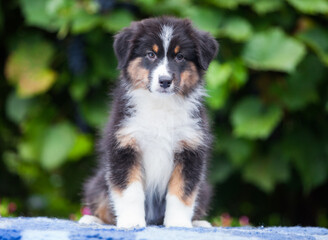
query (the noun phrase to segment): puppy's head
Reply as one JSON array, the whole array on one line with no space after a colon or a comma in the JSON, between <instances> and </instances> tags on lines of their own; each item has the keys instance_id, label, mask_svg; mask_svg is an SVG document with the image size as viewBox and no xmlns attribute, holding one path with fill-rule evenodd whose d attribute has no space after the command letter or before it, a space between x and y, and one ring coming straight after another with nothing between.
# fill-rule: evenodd
<instances>
[{"instance_id":1,"label":"puppy's head","mask_svg":"<svg viewBox=\"0 0 328 240\"><path fill-rule=\"evenodd\" d=\"M118 61L118 68L122 70L125 78L129 80L133 88L144 88L155 94L167 95L178 94L187 95L201 83L202 79L202 75L207 68L210 62L217 54L218 45L214 38L207 33L193 28L190 21L185 19L182 20L170 17L164 17L162 18L152 18L137 22L133 22L130 27L126 28L115 36L114 48Z\"/></svg>"}]
</instances>

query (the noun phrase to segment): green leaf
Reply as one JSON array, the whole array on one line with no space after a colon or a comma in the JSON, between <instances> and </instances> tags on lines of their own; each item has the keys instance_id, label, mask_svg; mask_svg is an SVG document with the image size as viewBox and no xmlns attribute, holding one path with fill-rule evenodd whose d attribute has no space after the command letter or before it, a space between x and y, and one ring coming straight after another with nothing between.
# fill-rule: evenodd
<instances>
[{"instance_id":1,"label":"green leaf","mask_svg":"<svg viewBox=\"0 0 328 240\"><path fill-rule=\"evenodd\" d=\"M255 0L252 6L252 7L257 13L262 15L267 13L276 11L282 8L284 4L282 0L257 0L256 2Z\"/></svg>"},{"instance_id":2,"label":"green leaf","mask_svg":"<svg viewBox=\"0 0 328 240\"><path fill-rule=\"evenodd\" d=\"M82 10L73 18L72 25L72 33L77 34L83 33L87 32L91 30L97 26L100 25L101 21L101 17L97 15L89 14L86 12Z\"/></svg>"},{"instance_id":3,"label":"green leaf","mask_svg":"<svg viewBox=\"0 0 328 240\"><path fill-rule=\"evenodd\" d=\"M211 0L211 3L216 5L217 6L221 8L233 9L237 8L240 4L248 4L253 2L255 0Z\"/></svg>"},{"instance_id":4,"label":"green leaf","mask_svg":"<svg viewBox=\"0 0 328 240\"><path fill-rule=\"evenodd\" d=\"M103 127L106 122L108 118L108 113L109 111L107 105L108 100L106 98L99 96L95 96L97 97L89 97L88 101L86 101L82 102L82 106L81 107L82 113L87 122L87 123L96 128Z\"/></svg>"},{"instance_id":5,"label":"green leaf","mask_svg":"<svg viewBox=\"0 0 328 240\"><path fill-rule=\"evenodd\" d=\"M305 42L308 46L314 50L314 51L327 66L328 66L328 31L326 28L322 28L317 26L316 27L310 28L305 31L298 34L298 38Z\"/></svg>"},{"instance_id":6,"label":"green leaf","mask_svg":"<svg viewBox=\"0 0 328 240\"><path fill-rule=\"evenodd\" d=\"M255 139L257 138L264 139L268 137L272 132L281 120L282 116L282 110L278 107L274 105L264 105L259 98L250 97L242 100L235 106L232 113L231 120L233 127L233 132L235 136L239 137L243 137L251 139Z\"/></svg>"},{"instance_id":7,"label":"green leaf","mask_svg":"<svg viewBox=\"0 0 328 240\"><path fill-rule=\"evenodd\" d=\"M45 134L44 143L41 152L41 166L48 170L52 170L62 165L67 159L76 139L76 133L74 128L70 124L66 122L62 122L55 125L49 128Z\"/></svg>"},{"instance_id":8,"label":"green leaf","mask_svg":"<svg viewBox=\"0 0 328 240\"><path fill-rule=\"evenodd\" d=\"M226 36L234 40L235 41L244 41L250 38L253 32L252 27L252 26L246 19L239 17L234 16L236 17L231 17L225 20L225 21L220 31L220 36Z\"/></svg>"},{"instance_id":9,"label":"green leaf","mask_svg":"<svg viewBox=\"0 0 328 240\"><path fill-rule=\"evenodd\" d=\"M234 169L233 168L232 164L227 160L221 157L219 158L221 159L213 159L211 162L211 164L210 169L212 170L210 173L209 178L210 182L214 184L217 183L221 183L223 182L230 176Z\"/></svg>"},{"instance_id":10,"label":"green leaf","mask_svg":"<svg viewBox=\"0 0 328 240\"><path fill-rule=\"evenodd\" d=\"M87 79L86 79L82 76L76 76L74 81L71 84L69 90L71 95L73 99L78 101L83 100L88 90L88 86Z\"/></svg>"},{"instance_id":11,"label":"green leaf","mask_svg":"<svg viewBox=\"0 0 328 240\"><path fill-rule=\"evenodd\" d=\"M287 163L279 159L269 159L266 158L262 159L257 159L252 161L246 165L243 174L243 178L247 181L254 184L262 190L269 193L273 191L274 187L277 182L282 182L287 180L289 176L289 169Z\"/></svg>"},{"instance_id":12,"label":"green leaf","mask_svg":"<svg viewBox=\"0 0 328 240\"><path fill-rule=\"evenodd\" d=\"M240 59L237 59L230 62L232 67L232 71L230 84L230 88L234 89L238 89L240 88L247 82L248 78L248 70L244 63L245 62Z\"/></svg>"},{"instance_id":13,"label":"green leaf","mask_svg":"<svg viewBox=\"0 0 328 240\"><path fill-rule=\"evenodd\" d=\"M209 96L206 99L207 103L211 109L216 110L221 109L225 104L229 96L229 90L227 85L224 85L219 88L215 90L208 89L207 91Z\"/></svg>"},{"instance_id":14,"label":"green leaf","mask_svg":"<svg viewBox=\"0 0 328 240\"><path fill-rule=\"evenodd\" d=\"M124 27L128 27L133 20L134 22L134 17L129 11L123 10L115 10L103 18L103 24L102 22L104 29L105 29L110 32L114 33L119 31L123 29Z\"/></svg>"},{"instance_id":15,"label":"green leaf","mask_svg":"<svg viewBox=\"0 0 328 240\"><path fill-rule=\"evenodd\" d=\"M312 129L304 128L303 123L295 123L293 127L287 129L288 131L286 135L282 140L282 143L279 149L286 158L293 163L302 180L303 186L305 193L309 193L313 189L318 186L322 184L327 180L328 176L328 161L327 163L328 150L327 152L328 141L327 137L324 138L311 130Z\"/></svg>"},{"instance_id":16,"label":"green leaf","mask_svg":"<svg viewBox=\"0 0 328 240\"><path fill-rule=\"evenodd\" d=\"M49 2L49 0L32 0L34 1L26 0L19 0L21 8L26 20L28 25L36 26L42 28L52 31L58 30L60 26L60 25L56 18L49 14L47 10L47 6Z\"/></svg>"},{"instance_id":17,"label":"green leaf","mask_svg":"<svg viewBox=\"0 0 328 240\"><path fill-rule=\"evenodd\" d=\"M232 136L228 135L220 134L219 146L221 150L227 154L230 160L234 166L240 166L244 164L250 157L254 150L255 145L254 142L246 139L236 138ZM235 150L238 149L238 151Z\"/></svg>"},{"instance_id":18,"label":"green leaf","mask_svg":"<svg viewBox=\"0 0 328 240\"><path fill-rule=\"evenodd\" d=\"M91 136L79 133L76 137L76 139L74 145L71 150L68 156L68 158L74 160L78 160L87 155L93 152L93 141Z\"/></svg>"},{"instance_id":19,"label":"green leaf","mask_svg":"<svg viewBox=\"0 0 328 240\"><path fill-rule=\"evenodd\" d=\"M319 99L318 90L318 84L324 79L325 69L323 65L317 57L313 55L309 55L300 63L296 70L292 75L288 76L284 82L279 81L274 83L270 86L271 90L270 91L274 94L276 98L281 100L282 102L289 110L294 111L300 110L312 103L316 103Z\"/></svg>"},{"instance_id":20,"label":"green leaf","mask_svg":"<svg viewBox=\"0 0 328 240\"><path fill-rule=\"evenodd\" d=\"M52 58L54 54L54 49L51 44L41 38L37 37L33 37L20 42L13 52L11 52L6 62L5 71L6 76L9 81L17 86L17 91L21 97L29 97L46 91L52 86L55 81L56 77L56 73L49 68Z\"/></svg>"},{"instance_id":21,"label":"green leaf","mask_svg":"<svg viewBox=\"0 0 328 240\"><path fill-rule=\"evenodd\" d=\"M297 40L288 36L279 29L275 28L253 35L253 36L246 45L243 52L243 58L248 65L252 68L260 70L273 70L290 72L294 70L298 63L301 61L305 54L305 48L303 44Z\"/></svg>"},{"instance_id":22,"label":"green leaf","mask_svg":"<svg viewBox=\"0 0 328 240\"><path fill-rule=\"evenodd\" d=\"M309 14L314 14L318 13L327 14L328 12L328 1L326 0L287 0L290 4L298 10L304 13Z\"/></svg>"},{"instance_id":23,"label":"green leaf","mask_svg":"<svg viewBox=\"0 0 328 240\"><path fill-rule=\"evenodd\" d=\"M187 9L186 9L184 13L183 14L184 17L190 18L195 26L200 29L208 32L215 36L217 36L219 32L219 26L222 21L222 13L216 9L211 8L199 7L191 7Z\"/></svg>"},{"instance_id":24,"label":"green leaf","mask_svg":"<svg viewBox=\"0 0 328 240\"><path fill-rule=\"evenodd\" d=\"M30 99L23 99L19 97L14 93L11 93L8 97L6 104L6 114L8 118L17 124L20 124L26 116L28 112L32 102Z\"/></svg>"},{"instance_id":25,"label":"green leaf","mask_svg":"<svg viewBox=\"0 0 328 240\"><path fill-rule=\"evenodd\" d=\"M215 90L227 82L229 78L232 73L232 68L230 64L228 63L220 64L218 61L214 60L209 66L209 67L206 74L206 80L208 88L208 89L213 90Z\"/></svg>"}]
</instances>

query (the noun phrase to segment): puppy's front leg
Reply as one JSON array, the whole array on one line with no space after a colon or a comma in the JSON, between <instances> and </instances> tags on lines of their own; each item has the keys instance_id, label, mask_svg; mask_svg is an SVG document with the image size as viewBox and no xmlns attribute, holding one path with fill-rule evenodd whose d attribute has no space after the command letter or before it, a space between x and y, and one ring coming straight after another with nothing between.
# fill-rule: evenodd
<instances>
[{"instance_id":1,"label":"puppy's front leg","mask_svg":"<svg viewBox=\"0 0 328 240\"><path fill-rule=\"evenodd\" d=\"M145 207L144 209L145 196L143 188L141 173L141 167L137 151L132 146L126 146L117 148L111 152L110 171L110 177L109 175L110 185L111 197L116 217L116 223L118 227L126 228L137 227L146 227L145 216Z\"/></svg>"},{"instance_id":2,"label":"puppy's front leg","mask_svg":"<svg viewBox=\"0 0 328 240\"><path fill-rule=\"evenodd\" d=\"M167 227L192 227L192 222L191 222L194 212L194 207L198 192L198 186L201 179L204 164L201 155L197 151L185 149L180 153L175 154L175 166L169 183L167 196L166 197L166 209L164 221L164 225Z\"/></svg>"}]
</instances>

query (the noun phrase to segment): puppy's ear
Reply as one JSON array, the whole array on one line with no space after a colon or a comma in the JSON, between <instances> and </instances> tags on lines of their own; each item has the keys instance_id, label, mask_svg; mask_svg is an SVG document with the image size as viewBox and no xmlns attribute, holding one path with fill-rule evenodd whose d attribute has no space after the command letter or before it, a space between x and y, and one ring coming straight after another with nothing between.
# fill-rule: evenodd
<instances>
[{"instance_id":1,"label":"puppy's ear","mask_svg":"<svg viewBox=\"0 0 328 240\"><path fill-rule=\"evenodd\" d=\"M195 37L197 55L198 59L199 66L205 71L208 67L213 58L216 57L218 50L218 44L217 42L209 33L197 30L196 31Z\"/></svg>"},{"instance_id":2,"label":"puppy's ear","mask_svg":"<svg viewBox=\"0 0 328 240\"><path fill-rule=\"evenodd\" d=\"M136 25L132 23L131 27L129 27L124 29L119 33L115 35L114 46L113 44L115 54L118 60L118 69L122 69L127 66L126 65L132 52L134 38Z\"/></svg>"}]
</instances>

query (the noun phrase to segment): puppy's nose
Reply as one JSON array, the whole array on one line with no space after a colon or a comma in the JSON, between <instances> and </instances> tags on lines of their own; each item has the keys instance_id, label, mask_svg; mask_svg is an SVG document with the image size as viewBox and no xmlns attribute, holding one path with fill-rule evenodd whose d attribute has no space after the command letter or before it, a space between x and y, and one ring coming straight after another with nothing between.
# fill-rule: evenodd
<instances>
[{"instance_id":1,"label":"puppy's nose","mask_svg":"<svg viewBox=\"0 0 328 240\"><path fill-rule=\"evenodd\" d=\"M173 79L171 76L160 76L159 79L159 83L161 87L165 89L169 87L170 87L171 84Z\"/></svg>"}]
</instances>

